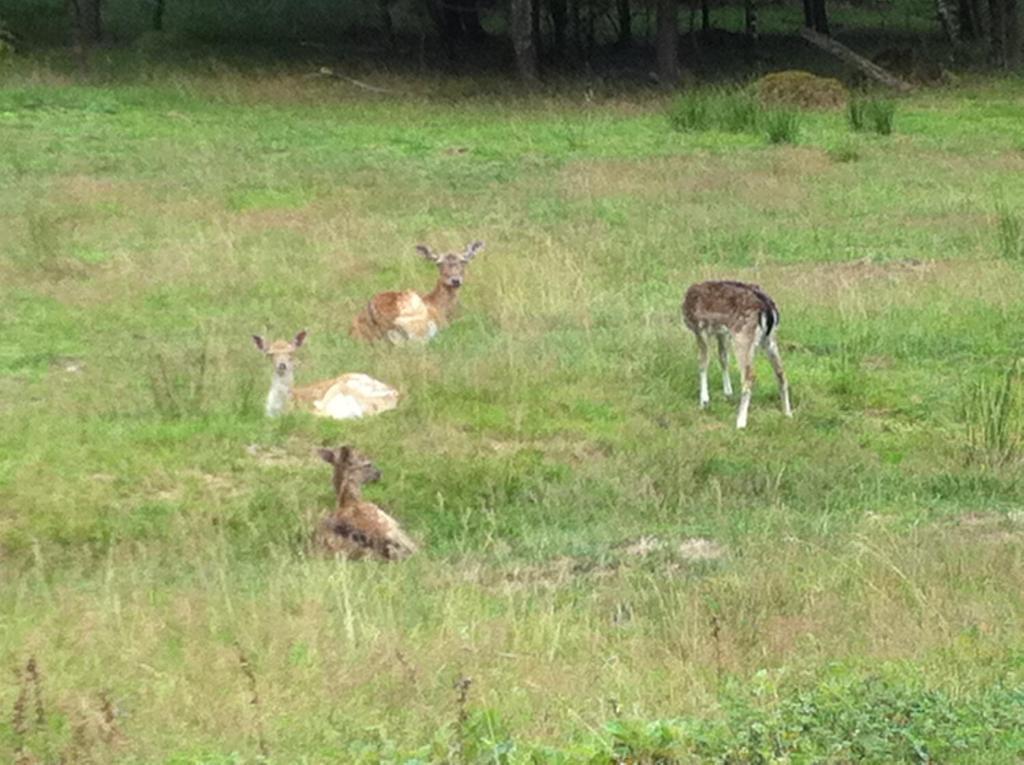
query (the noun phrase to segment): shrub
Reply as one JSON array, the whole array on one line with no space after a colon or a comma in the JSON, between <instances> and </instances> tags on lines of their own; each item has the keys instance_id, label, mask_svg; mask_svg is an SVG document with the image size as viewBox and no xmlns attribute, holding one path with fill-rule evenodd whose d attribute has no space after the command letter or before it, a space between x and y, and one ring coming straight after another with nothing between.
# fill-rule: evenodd
<instances>
[{"instance_id":1,"label":"shrub","mask_svg":"<svg viewBox=\"0 0 1024 765\"><path fill-rule=\"evenodd\" d=\"M673 128L679 131L699 131L718 130L735 133L744 132L753 132L757 127L759 111L758 104L748 92L740 89L702 89L688 92L678 97L670 109L669 120Z\"/></svg>"},{"instance_id":2,"label":"shrub","mask_svg":"<svg viewBox=\"0 0 1024 765\"><path fill-rule=\"evenodd\" d=\"M997 211L997 235L1000 255L1004 258L1010 260L1024 261L1024 223L1019 214L1002 206Z\"/></svg>"},{"instance_id":3,"label":"shrub","mask_svg":"<svg viewBox=\"0 0 1024 765\"><path fill-rule=\"evenodd\" d=\"M785 106L801 108L838 109L849 101L849 92L837 79L819 77L806 71L791 70L768 74L757 81L754 86L759 101L766 106Z\"/></svg>"},{"instance_id":4,"label":"shrub","mask_svg":"<svg viewBox=\"0 0 1024 765\"><path fill-rule=\"evenodd\" d=\"M982 382L968 387L964 407L967 436L968 461L981 463L995 468L1018 459L1024 446L1024 372L1018 359L1010 364L998 382Z\"/></svg>"},{"instance_id":5,"label":"shrub","mask_svg":"<svg viewBox=\"0 0 1024 765\"><path fill-rule=\"evenodd\" d=\"M842 142L828 148L827 153L830 159L835 162L842 163L854 162L860 159L860 151L858 147L855 143L847 141L848 142Z\"/></svg>"},{"instance_id":6,"label":"shrub","mask_svg":"<svg viewBox=\"0 0 1024 765\"><path fill-rule=\"evenodd\" d=\"M799 132L799 117L796 111L785 109L774 109L765 113L763 119L764 129L770 143L774 144L789 143L795 143Z\"/></svg>"},{"instance_id":7,"label":"shrub","mask_svg":"<svg viewBox=\"0 0 1024 765\"><path fill-rule=\"evenodd\" d=\"M869 103L867 114L870 124L873 130L880 135L890 135L892 131L895 109L895 104L887 100L874 100Z\"/></svg>"},{"instance_id":8,"label":"shrub","mask_svg":"<svg viewBox=\"0 0 1024 765\"><path fill-rule=\"evenodd\" d=\"M895 111L895 104L891 101L880 99L857 98L850 101L847 110L847 115L850 126L854 131L861 132L872 130L880 135L888 135L892 133Z\"/></svg>"}]
</instances>

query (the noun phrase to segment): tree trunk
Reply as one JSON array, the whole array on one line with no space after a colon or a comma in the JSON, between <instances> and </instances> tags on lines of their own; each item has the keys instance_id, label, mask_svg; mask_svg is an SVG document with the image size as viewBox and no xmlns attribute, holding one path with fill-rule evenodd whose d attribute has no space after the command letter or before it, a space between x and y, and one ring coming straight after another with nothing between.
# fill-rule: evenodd
<instances>
[{"instance_id":1,"label":"tree trunk","mask_svg":"<svg viewBox=\"0 0 1024 765\"><path fill-rule=\"evenodd\" d=\"M389 50L393 50L395 46L394 28L388 0L378 0L378 12L381 25ZM162 4L163 0L157 0Z\"/></svg>"},{"instance_id":2,"label":"tree trunk","mask_svg":"<svg viewBox=\"0 0 1024 765\"><path fill-rule=\"evenodd\" d=\"M155 0L152 21L153 30L159 32L163 30L163 21L165 9L165 0Z\"/></svg>"},{"instance_id":3,"label":"tree trunk","mask_svg":"<svg viewBox=\"0 0 1024 765\"><path fill-rule=\"evenodd\" d=\"M101 0L69 0L69 5L71 10L75 36L79 44L86 46L101 42L102 36Z\"/></svg>"},{"instance_id":4,"label":"tree trunk","mask_svg":"<svg viewBox=\"0 0 1024 765\"><path fill-rule=\"evenodd\" d=\"M701 27L703 31L709 31L711 27L710 14L709 0L701 0Z\"/></svg>"},{"instance_id":5,"label":"tree trunk","mask_svg":"<svg viewBox=\"0 0 1024 765\"><path fill-rule=\"evenodd\" d=\"M584 39L585 49L585 57L588 67L593 59L593 53L596 46L596 26L597 10L593 2L588 2L586 10L585 35Z\"/></svg>"},{"instance_id":6,"label":"tree trunk","mask_svg":"<svg viewBox=\"0 0 1024 765\"><path fill-rule=\"evenodd\" d=\"M455 59L457 46L455 36L457 29L452 26L450 17L445 8L444 0L425 0L426 9L437 33L442 50L446 61L450 63Z\"/></svg>"},{"instance_id":7,"label":"tree trunk","mask_svg":"<svg viewBox=\"0 0 1024 765\"><path fill-rule=\"evenodd\" d=\"M748 39L752 44L756 44L758 37L757 23L756 0L745 0L744 6L745 26L745 32Z\"/></svg>"},{"instance_id":8,"label":"tree trunk","mask_svg":"<svg viewBox=\"0 0 1024 765\"><path fill-rule=\"evenodd\" d=\"M531 35L536 51L538 59L543 56L543 52L541 26L540 0L531 0Z\"/></svg>"},{"instance_id":9,"label":"tree trunk","mask_svg":"<svg viewBox=\"0 0 1024 765\"><path fill-rule=\"evenodd\" d=\"M574 53L577 58L581 57L583 52L582 31L581 6L582 0L568 0L569 6Z\"/></svg>"},{"instance_id":10,"label":"tree trunk","mask_svg":"<svg viewBox=\"0 0 1024 765\"><path fill-rule=\"evenodd\" d=\"M958 5L958 17L960 21L961 37L966 40L976 40L984 33L981 25L980 8L976 0L959 0Z\"/></svg>"},{"instance_id":11,"label":"tree trunk","mask_svg":"<svg viewBox=\"0 0 1024 765\"><path fill-rule=\"evenodd\" d=\"M800 36L817 47L835 56L841 60L857 68L873 79L897 90L904 92L908 92L913 89L911 85L897 77L880 66L858 54L846 46L831 38L810 29L805 28L800 31Z\"/></svg>"},{"instance_id":12,"label":"tree trunk","mask_svg":"<svg viewBox=\"0 0 1024 765\"><path fill-rule=\"evenodd\" d=\"M961 25L959 15L959 6L956 0L935 0L936 13L939 18L944 33L948 41L955 46L961 42L962 38Z\"/></svg>"},{"instance_id":13,"label":"tree trunk","mask_svg":"<svg viewBox=\"0 0 1024 765\"><path fill-rule=\"evenodd\" d=\"M629 0L617 0L618 30L618 45L622 48L629 48L632 44L632 24L630 4Z\"/></svg>"},{"instance_id":14,"label":"tree trunk","mask_svg":"<svg viewBox=\"0 0 1024 765\"><path fill-rule=\"evenodd\" d=\"M659 79L664 87L675 87L679 79L678 44L678 9L677 0L657 0L656 37L657 61Z\"/></svg>"},{"instance_id":15,"label":"tree trunk","mask_svg":"<svg viewBox=\"0 0 1024 765\"><path fill-rule=\"evenodd\" d=\"M830 31L825 0L811 0L813 15L814 27L815 31L825 35L830 35Z\"/></svg>"},{"instance_id":16,"label":"tree trunk","mask_svg":"<svg viewBox=\"0 0 1024 765\"><path fill-rule=\"evenodd\" d=\"M567 4L567 0L549 0L549 11L551 19L555 57L559 59L567 59L566 42L567 44L566 30L568 10Z\"/></svg>"},{"instance_id":17,"label":"tree trunk","mask_svg":"<svg viewBox=\"0 0 1024 765\"><path fill-rule=\"evenodd\" d=\"M481 24L477 0L459 0L460 6L459 12L462 29L467 39L474 41L480 41L486 38L486 33Z\"/></svg>"},{"instance_id":18,"label":"tree trunk","mask_svg":"<svg viewBox=\"0 0 1024 765\"><path fill-rule=\"evenodd\" d=\"M1000 0L989 0L990 38L991 55L994 63L1001 66L1005 64L1005 30L1003 4Z\"/></svg>"},{"instance_id":19,"label":"tree trunk","mask_svg":"<svg viewBox=\"0 0 1024 765\"><path fill-rule=\"evenodd\" d=\"M1021 58L1021 43L1017 0L1003 0L1004 16L1005 63L1008 69L1015 69L1019 66Z\"/></svg>"},{"instance_id":20,"label":"tree trunk","mask_svg":"<svg viewBox=\"0 0 1024 765\"><path fill-rule=\"evenodd\" d=\"M533 83L537 81L539 76L537 51L533 34L533 8L535 0L510 0L510 22L509 27L516 58L517 66L520 78L527 83Z\"/></svg>"}]
</instances>

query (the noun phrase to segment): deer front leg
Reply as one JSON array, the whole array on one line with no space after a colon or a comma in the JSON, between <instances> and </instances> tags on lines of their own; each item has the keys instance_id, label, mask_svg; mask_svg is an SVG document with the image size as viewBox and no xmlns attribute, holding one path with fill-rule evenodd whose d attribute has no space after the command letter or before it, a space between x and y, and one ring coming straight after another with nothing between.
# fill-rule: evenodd
<instances>
[{"instance_id":1,"label":"deer front leg","mask_svg":"<svg viewBox=\"0 0 1024 765\"><path fill-rule=\"evenodd\" d=\"M742 429L746 427L748 419L748 414L755 377L753 359L756 346L751 336L737 336L736 341L736 355L741 369L742 381L741 397L736 425L737 429Z\"/></svg>"},{"instance_id":2,"label":"deer front leg","mask_svg":"<svg viewBox=\"0 0 1024 765\"><path fill-rule=\"evenodd\" d=\"M698 347L699 355L700 407L705 408L709 405L710 401L708 386L708 372L709 358L707 338L703 333L697 332L695 335Z\"/></svg>"},{"instance_id":3,"label":"deer front leg","mask_svg":"<svg viewBox=\"0 0 1024 765\"><path fill-rule=\"evenodd\" d=\"M769 336L768 340L764 344L765 351L774 371L779 388L783 412L786 417L792 417L792 411L790 402L788 381L785 374L781 360L777 343L774 336Z\"/></svg>"},{"instance_id":4,"label":"deer front leg","mask_svg":"<svg viewBox=\"0 0 1024 765\"><path fill-rule=\"evenodd\" d=\"M718 352L723 378L723 392L726 397L731 397L733 393L728 364L728 337L720 332L717 336Z\"/></svg>"}]
</instances>

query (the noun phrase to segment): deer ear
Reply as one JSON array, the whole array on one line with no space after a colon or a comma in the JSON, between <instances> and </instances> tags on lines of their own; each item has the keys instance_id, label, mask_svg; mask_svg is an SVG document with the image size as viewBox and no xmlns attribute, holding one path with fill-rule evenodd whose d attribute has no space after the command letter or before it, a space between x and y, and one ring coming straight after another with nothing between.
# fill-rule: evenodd
<instances>
[{"instance_id":1,"label":"deer ear","mask_svg":"<svg viewBox=\"0 0 1024 765\"><path fill-rule=\"evenodd\" d=\"M330 449L325 448L321 448L317 450L318 455L326 462L331 464L335 464L336 458L334 451Z\"/></svg>"},{"instance_id":2,"label":"deer ear","mask_svg":"<svg viewBox=\"0 0 1024 765\"><path fill-rule=\"evenodd\" d=\"M308 333L305 329L296 334L292 344L296 349L302 346L306 338Z\"/></svg>"},{"instance_id":3,"label":"deer ear","mask_svg":"<svg viewBox=\"0 0 1024 765\"><path fill-rule=\"evenodd\" d=\"M259 351L266 353L267 347L264 338L258 335L252 335L253 342Z\"/></svg>"},{"instance_id":4,"label":"deer ear","mask_svg":"<svg viewBox=\"0 0 1024 765\"><path fill-rule=\"evenodd\" d=\"M418 244L415 248L420 254L424 258L432 262L437 262L439 258L431 249L429 246L422 244Z\"/></svg>"},{"instance_id":5,"label":"deer ear","mask_svg":"<svg viewBox=\"0 0 1024 765\"><path fill-rule=\"evenodd\" d=\"M484 249L484 241L477 240L468 245L462 257L463 260L468 262L480 252Z\"/></svg>"},{"instance_id":6,"label":"deer ear","mask_svg":"<svg viewBox=\"0 0 1024 765\"><path fill-rule=\"evenodd\" d=\"M349 462L351 458L352 448L346 445L338 448L337 453L337 464L343 464Z\"/></svg>"}]
</instances>

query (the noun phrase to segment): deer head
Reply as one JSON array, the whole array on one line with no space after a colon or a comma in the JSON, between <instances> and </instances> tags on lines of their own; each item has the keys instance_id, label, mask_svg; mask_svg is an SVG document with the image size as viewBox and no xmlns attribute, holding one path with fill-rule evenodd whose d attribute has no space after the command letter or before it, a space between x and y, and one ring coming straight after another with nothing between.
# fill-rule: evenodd
<instances>
[{"instance_id":1,"label":"deer head","mask_svg":"<svg viewBox=\"0 0 1024 765\"><path fill-rule=\"evenodd\" d=\"M291 342L278 340L268 344L262 336L256 335L252 336L255 346L272 361L275 377L290 382L294 379L294 353L302 346L307 335L307 331L303 330L297 334Z\"/></svg>"},{"instance_id":2,"label":"deer head","mask_svg":"<svg viewBox=\"0 0 1024 765\"><path fill-rule=\"evenodd\" d=\"M436 253L429 246L421 244L416 246L417 251L427 260L437 265L441 281L444 286L455 289L459 288L463 284L467 265L484 247L484 243L478 240L469 244L463 252L459 253L454 252L443 254Z\"/></svg>"},{"instance_id":3,"label":"deer head","mask_svg":"<svg viewBox=\"0 0 1024 765\"><path fill-rule=\"evenodd\" d=\"M378 481L382 475L381 471L363 454L350 446L342 446L335 449L323 448L318 450L319 457L334 466L333 483L336 495L340 499L344 488L357 489L364 484Z\"/></svg>"}]
</instances>

